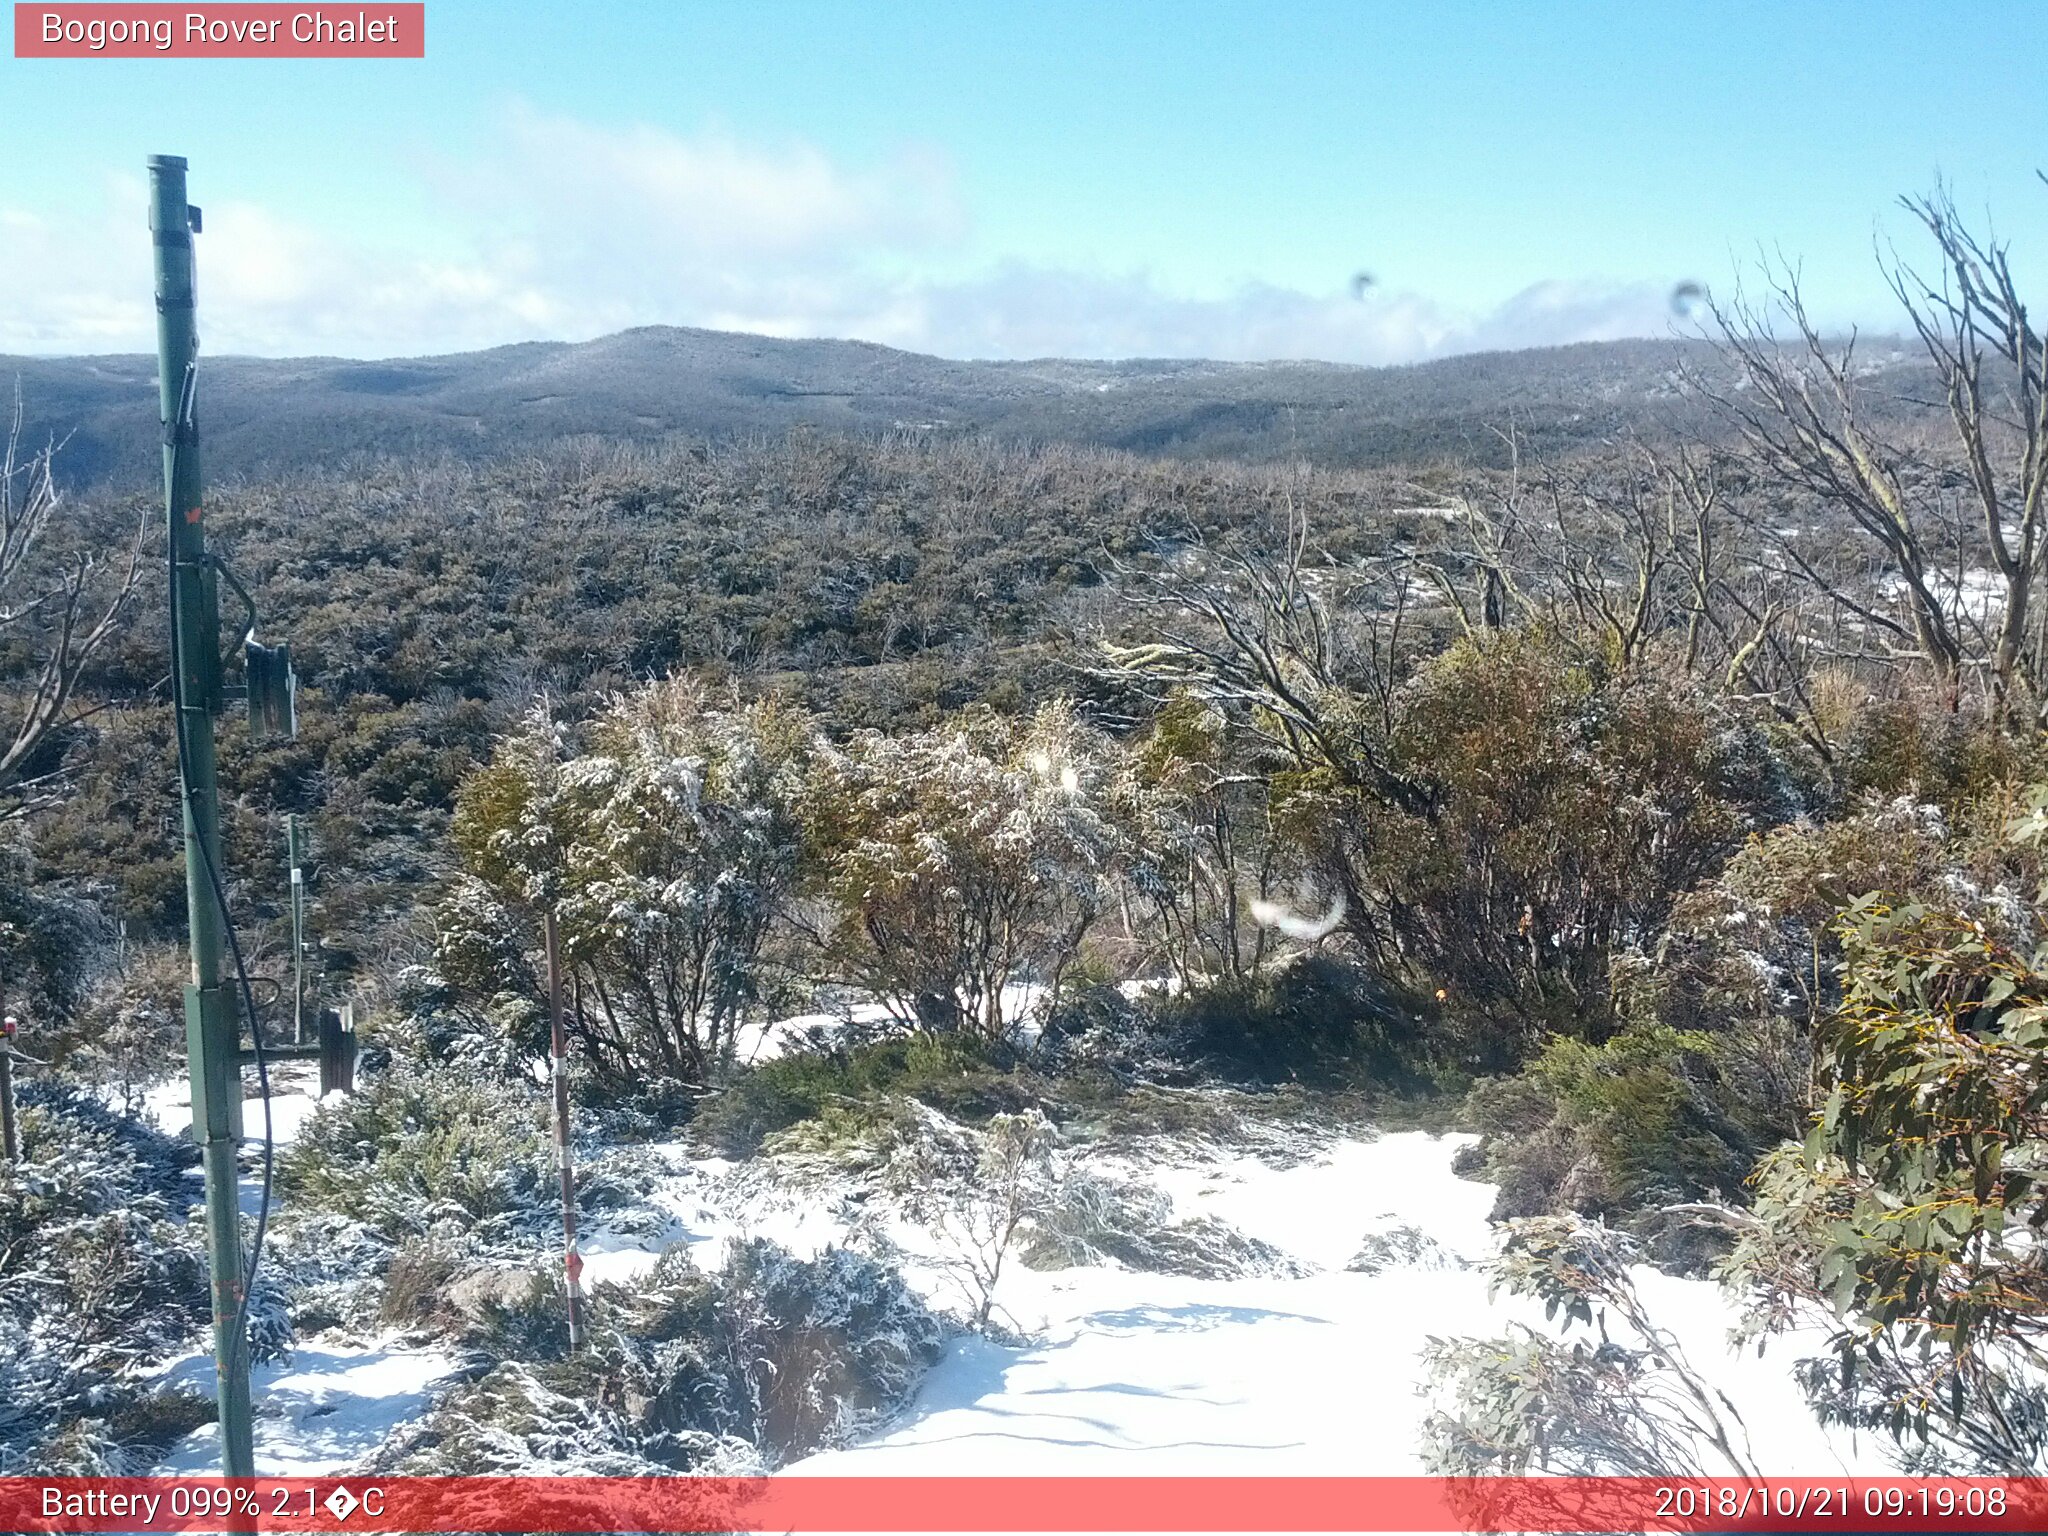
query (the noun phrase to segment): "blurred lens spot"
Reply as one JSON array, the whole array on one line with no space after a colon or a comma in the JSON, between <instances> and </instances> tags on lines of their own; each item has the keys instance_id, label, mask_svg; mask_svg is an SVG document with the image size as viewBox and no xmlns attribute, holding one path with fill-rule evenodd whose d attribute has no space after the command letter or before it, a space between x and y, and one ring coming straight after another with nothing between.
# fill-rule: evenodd
<instances>
[{"instance_id":1,"label":"blurred lens spot","mask_svg":"<svg viewBox=\"0 0 2048 1536\"><path fill-rule=\"evenodd\" d=\"M1670 298L1672 313L1682 318L1690 316L1695 305L1706 297L1706 291L1702 284L1691 281L1682 281L1673 288Z\"/></svg>"},{"instance_id":2,"label":"blurred lens spot","mask_svg":"<svg viewBox=\"0 0 2048 1536\"><path fill-rule=\"evenodd\" d=\"M1351 292L1354 299L1362 300L1370 288L1374 286L1375 280L1372 274L1364 271L1355 273L1351 280Z\"/></svg>"}]
</instances>

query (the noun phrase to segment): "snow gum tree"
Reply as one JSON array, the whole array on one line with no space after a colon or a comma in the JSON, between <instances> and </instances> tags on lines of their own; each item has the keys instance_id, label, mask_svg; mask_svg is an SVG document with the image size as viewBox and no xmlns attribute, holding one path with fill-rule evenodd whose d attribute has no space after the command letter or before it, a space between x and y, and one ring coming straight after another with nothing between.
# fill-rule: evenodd
<instances>
[{"instance_id":1,"label":"snow gum tree","mask_svg":"<svg viewBox=\"0 0 2048 1536\"><path fill-rule=\"evenodd\" d=\"M453 832L470 877L471 915L485 915L491 902L556 914L571 985L572 1026L597 1070L626 1083L653 1078L700 1086L732 1052L737 1033L759 996L763 948L795 896L807 848L797 804L811 727L806 717L774 701L715 709L688 683L668 681L617 699L589 731L588 751L570 755L549 722L539 717L464 785Z\"/></svg>"},{"instance_id":2,"label":"snow gum tree","mask_svg":"<svg viewBox=\"0 0 2048 1536\"><path fill-rule=\"evenodd\" d=\"M1271 824L1269 787L1257 756L1244 754L1225 711L1212 702L1184 693L1162 704L1148 732L1124 753L1114 792L1132 844L1124 882L1153 935L1160 955L1184 984L1210 974L1240 979L1256 972L1277 949L1275 931L1255 918L1261 903L1272 900L1290 861ZM1138 930L1126 908L1126 931Z\"/></svg>"},{"instance_id":3,"label":"snow gum tree","mask_svg":"<svg viewBox=\"0 0 2048 1536\"><path fill-rule=\"evenodd\" d=\"M1815 1051L1820 1102L1809 1136L1767 1158L1757 1176L1758 1202L1727 1270L1758 1288L1757 1327L1769 1331L1800 1320L1835 1323L1835 1359L1810 1362L1804 1379L1824 1418L1893 1433L1927 1470L2034 1472L2048 1448L2048 1400L2039 1379L2048 1357L2048 1259L2040 1239L2048 1224L2048 940L2041 897L2018 899L2012 885L2042 879L2038 850L2048 832L2048 789L2039 789L2007 829L2008 878L1987 889L1964 877L1922 900L1871 894L1851 902L1839 923L1844 954L1841 1003L1820 1024Z\"/></svg>"},{"instance_id":4,"label":"snow gum tree","mask_svg":"<svg viewBox=\"0 0 2048 1536\"><path fill-rule=\"evenodd\" d=\"M1485 1339L1431 1339L1423 1354L1431 1391L1448 1400L1424 1421L1424 1459L1434 1473L1463 1479L1533 1474L1666 1476L1675 1468L1709 1470L1713 1476L1757 1477L1754 1449L1734 1405L1705 1379L1674 1336L1655 1320L1630 1274L1641 1253L1626 1235L1567 1216L1510 1222L1498 1254L1489 1266L1492 1290L1542 1303L1553 1330L1515 1324L1508 1335ZM1508 1509L1487 1517L1493 1529L1520 1524L1507 1514L1554 1519L1563 1511L1540 1489L1517 1488Z\"/></svg>"},{"instance_id":5,"label":"snow gum tree","mask_svg":"<svg viewBox=\"0 0 2048 1536\"><path fill-rule=\"evenodd\" d=\"M835 911L828 942L838 971L912 1027L939 1033L968 1030L996 1039L1017 1021L1004 987L1017 979L1037 982L1055 999L1106 899L1120 843L1098 789L1108 745L1063 702L1055 702L1021 722L978 711L940 729L893 737L867 731L822 754L808 794L809 821L821 844L823 893Z\"/></svg>"}]
</instances>

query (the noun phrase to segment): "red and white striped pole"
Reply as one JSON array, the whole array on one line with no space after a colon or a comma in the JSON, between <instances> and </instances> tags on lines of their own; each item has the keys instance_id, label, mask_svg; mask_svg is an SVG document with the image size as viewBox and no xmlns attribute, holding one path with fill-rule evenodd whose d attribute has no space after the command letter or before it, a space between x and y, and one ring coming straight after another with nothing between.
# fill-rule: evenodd
<instances>
[{"instance_id":1,"label":"red and white striped pole","mask_svg":"<svg viewBox=\"0 0 2048 1536\"><path fill-rule=\"evenodd\" d=\"M570 1137L570 1115L568 1065L557 926L552 908L543 916L551 1027L551 1071L554 1107L554 1137L559 1173L565 1243L569 1345L573 1352L583 1344L581 1273L584 1266L577 1242L575 1196Z\"/></svg>"}]
</instances>

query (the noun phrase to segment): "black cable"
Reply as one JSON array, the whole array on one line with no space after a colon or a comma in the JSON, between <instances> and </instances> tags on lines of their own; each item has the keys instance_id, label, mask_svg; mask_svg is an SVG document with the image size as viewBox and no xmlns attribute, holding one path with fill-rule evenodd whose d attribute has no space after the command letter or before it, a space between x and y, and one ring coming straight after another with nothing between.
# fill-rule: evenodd
<instances>
[{"instance_id":1,"label":"black cable","mask_svg":"<svg viewBox=\"0 0 2048 1536\"><path fill-rule=\"evenodd\" d=\"M274 1174L274 1129L268 1061L248 975L235 926L229 913L227 895L210 852L201 838L199 846L220 911L244 1003L263 1104L264 1129L261 1192L257 1217L234 1331L247 1349L246 1329L253 1289L265 1245Z\"/></svg>"},{"instance_id":2,"label":"black cable","mask_svg":"<svg viewBox=\"0 0 2048 1536\"><path fill-rule=\"evenodd\" d=\"M224 885L204 837L195 838L232 956L248 1024L263 1102L264 1127L261 1195L249 1261L245 1269L235 1322L230 1336L248 1350L246 1330L253 1288L265 1243L274 1175L274 1131L268 1063L250 981ZM171 692L181 781L189 795L191 775L185 736L184 668L177 613L177 551L175 535L167 540L171 658ZM169 489L174 492L177 484L177 459L193 421L196 366L188 362L181 388L177 417L171 428L172 458Z\"/></svg>"}]
</instances>

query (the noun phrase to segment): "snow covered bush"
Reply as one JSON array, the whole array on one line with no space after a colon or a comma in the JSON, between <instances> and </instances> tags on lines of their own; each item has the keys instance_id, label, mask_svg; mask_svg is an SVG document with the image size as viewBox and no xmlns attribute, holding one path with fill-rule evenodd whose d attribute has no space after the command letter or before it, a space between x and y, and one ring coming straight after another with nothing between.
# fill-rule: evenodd
<instances>
[{"instance_id":1,"label":"snow covered bush","mask_svg":"<svg viewBox=\"0 0 2048 1536\"><path fill-rule=\"evenodd\" d=\"M149 1462L150 1391L144 1381L149 1365L195 1340L210 1316L203 1244L188 1216L197 1188L183 1176L197 1153L146 1125L111 1113L96 1098L47 1082L30 1082L20 1087L22 1160L0 1163L0 1428L0 1470L126 1471Z\"/></svg>"},{"instance_id":2,"label":"snow covered bush","mask_svg":"<svg viewBox=\"0 0 2048 1536\"><path fill-rule=\"evenodd\" d=\"M1060 1180L1055 1194L1033 1211L1019 1255L1034 1270L1086 1265L1118 1265L1134 1271L1217 1279L1254 1275L1294 1277L1305 1271L1272 1245L1247 1235L1215 1217L1176 1217L1172 1199L1152 1184L1074 1168Z\"/></svg>"},{"instance_id":3,"label":"snow covered bush","mask_svg":"<svg viewBox=\"0 0 2048 1536\"><path fill-rule=\"evenodd\" d=\"M139 1109L146 1089L185 1070L185 1030L182 989L190 969L184 947L165 943L137 945L87 985L69 1017L54 1028L42 1028L24 1047L47 1059L67 1077L107 1088L126 1109Z\"/></svg>"},{"instance_id":4,"label":"snow covered bush","mask_svg":"<svg viewBox=\"0 0 2048 1536\"><path fill-rule=\"evenodd\" d=\"M821 753L806 802L806 816L820 845L822 891L835 910L829 950L843 980L883 1003L904 1025L933 1032L968 1030L998 1039L1020 1021L1011 983L1031 981L1055 1002L1108 893L1119 844L1098 786L1107 744L1062 701L1019 721L976 709L932 730L896 736L867 731Z\"/></svg>"},{"instance_id":5,"label":"snow covered bush","mask_svg":"<svg viewBox=\"0 0 2048 1536\"><path fill-rule=\"evenodd\" d=\"M1054 1204L1069 1166L1057 1155L1058 1131L1040 1110L994 1117L979 1135L943 1125L923 1137L901 1167L918 1189L921 1210L940 1245L941 1262L951 1271L968 1306L971 1327L987 1330L1005 1265L1030 1223Z\"/></svg>"},{"instance_id":6,"label":"snow covered bush","mask_svg":"<svg viewBox=\"0 0 2048 1536\"><path fill-rule=\"evenodd\" d=\"M394 1436L376 1458L379 1469L423 1473L517 1472L646 1475L678 1471L742 1475L856 1437L903 1407L943 1348L947 1330L890 1269L846 1249L831 1249L807 1262L764 1240L736 1244L722 1270L706 1274L677 1249L629 1285L599 1285L589 1297L591 1344L575 1358L553 1348L543 1360L502 1360L474 1383L457 1389L423 1422ZM542 1298L559 1315L559 1295Z\"/></svg>"},{"instance_id":7,"label":"snow covered bush","mask_svg":"<svg viewBox=\"0 0 2048 1536\"><path fill-rule=\"evenodd\" d=\"M665 1082L703 1087L730 1058L739 1028L764 998L766 945L794 899L807 848L796 805L812 730L807 716L771 701L715 709L691 683L676 679L619 696L589 731L589 751L567 756L554 723L540 715L463 785L451 831L469 874L499 901L518 911L555 910L570 987L572 1023L585 1064L618 1090ZM446 957L457 971L493 970L495 991L516 983L505 958L469 941Z\"/></svg>"},{"instance_id":8,"label":"snow covered bush","mask_svg":"<svg viewBox=\"0 0 2048 1536\"><path fill-rule=\"evenodd\" d=\"M1382 1230L1365 1233L1358 1251L1345 1267L1347 1272L1374 1275L1397 1270L1450 1271L1468 1268L1467 1262L1417 1226L1407 1223L1393 1223Z\"/></svg>"},{"instance_id":9,"label":"snow covered bush","mask_svg":"<svg viewBox=\"0 0 2048 1536\"><path fill-rule=\"evenodd\" d=\"M64 1022L84 995L109 926L96 906L71 883L42 878L16 827L0 815L0 974L8 978L7 1006L49 1027Z\"/></svg>"},{"instance_id":10,"label":"snow covered bush","mask_svg":"<svg viewBox=\"0 0 2048 1536\"><path fill-rule=\"evenodd\" d=\"M383 1284L380 1278L394 1262L391 1240L367 1225L322 1211L302 1221L288 1206L273 1213L262 1267L286 1302L293 1333L300 1337L338 1329L366 1338L379 1331Z\"/></svg>"},{"instance_id":11,"label":"snow covered bush","mask_svg":"<svg viewBox=\"0 0 2048 1536\"><path fill-rule=\"evenodd\" d=\"M506 1239L552 1213L557 1195L545 1095L538 1086L503 1082L459 1071L400 1063L346 1095L328 1098L277 1162L279 1183L292 1202L364 1223L393 1241L409 1236L469 1237L482 1243Z\"/></svg>"},{"instance_id":12,"label":"snow covered bush","mask_svg":"<svg viewBox=\"0 0 2048 1536\"><path fill-rule=\"evenodd\" d=\"M893 1269L847 1248L830 1248L812 1260L799 1260L771 1242L757 1239L737 1245L717 1278L727 1352L747 1410L746 1437L779 1461L852 1440L903 1408L943 1350L950 1328L911 1291Z\"/></svg>"},{"instance_id":13,"label":"snow covered bush","mask_svg":"<svg viewBox=\"0 0 2048 1536\"><path fill-rule=\"evenodd\" d=\"M536 976L521 942L526 923L477 879L458 874L433 910L435 946L433 964L407 966L393 978L388 1005L371 1014L363 1029L365 1062L380 1067L393 1054L470 1069L505 1078L523 1075L550 1053L544 984Z\"/></svg>"},{"instance_id":14,"label":"snow covered bush","mask_svg":"<svg viewBox=\"0 0 2048 1536\"><path fill-rule=\"evenodd\" d=\"M678 1472L745 1473L759 1469L748 1447L705 1435L690 1441L671 1440L662 1459L644 1454L646 1435L602 1366L553 1364L538 1366L511 1360L492 1367L482 1378L451 1393L425 1419L397 1431L371 1459L367 1471L424 1476L656 1476Z\"/></svg>"},{"instance_id":15,"label":"snow covered bush","mask_svg":"<svg viewBox=\"0 0 2048 1536\"><path fill-rule=\"evenodd\" d=\"M1808 1043L1813 1025L1839 998L1840 941L1833 920L1845 904L1869 890L1926 891L1940 888L1959 867L1948 818L1935 806L1910 797L1871 797L1856 800L1831 821L1798 820L1751 838L1716 876L1678 898L1666 930L1617 959L1617 992L1624 1015L1730 1037L1732 1065L1746 1064L1754 1079L1746 1091L1761 1112L1774 1101L1782 1113L1770 1126L1773 1136L1793 1134L1795 1121L1783 1114L1803 1097L1810 1064Z\"/></svg>"},{"instance_id":16,"label":"snow covered bush","mask_svg":"<svg viewBox=\"0 0 2048 1536\"><path fill-rule=\"evenodd\" d=\"M916 1034L841 1048L798 1051L737 1072L699 1107L690 1129L709 1148L725 1156L751 1156L771 1136L833 1113L856 1113L862 1105L884 1114L891 1100L913 1099L953 1116L978 1120L1031 1107L1047 1092L1047 1084L1027 1067L1023 1054L1011 1044L972 1036Z\"/></svg>"}]
</instances>

